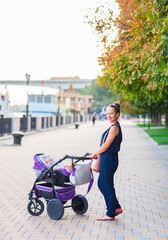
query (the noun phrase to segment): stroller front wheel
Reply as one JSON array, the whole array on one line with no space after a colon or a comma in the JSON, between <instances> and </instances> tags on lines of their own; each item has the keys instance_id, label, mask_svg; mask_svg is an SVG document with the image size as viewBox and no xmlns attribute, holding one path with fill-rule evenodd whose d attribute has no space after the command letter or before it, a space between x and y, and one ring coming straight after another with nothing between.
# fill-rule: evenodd
<instances>
[{"instance_id":1,"label":"stroller front wheel","mask_svg":"<svg viewBox=\"0 0 168 240\"><path fill-rule=\"evenodd\" d=\"M30 200L27 206L27 209L30 214L34 216L38 216L43 213L44 209L44 205L42 201L38 199L34 199Z\"/></svg>"},{"instance_id":2,"label":"stroller front wheel","mask_svg":"<svg viewBox=\"0 0 168 240\"><path fill-rule=\"evenodd\" d=\"M47 205L47 212L49 217L54 220L60 220L58 219L62 218L63 214L64 214L64 210L63 203L58 199L53 199L49 200L49 201Z\"/></svg>"},{"instance_id":3,"label":"stroller front wheel","mask_svg":"<svg viewBox=\"0 0 168 240\"><path fill-rule=\"evenodd\" d=\"M88 207L88 202L86 198L79 195L75 196L72 200L72 208L75 213L79 215L82 215L87 211Z\"/></svg>"}]
</instances>

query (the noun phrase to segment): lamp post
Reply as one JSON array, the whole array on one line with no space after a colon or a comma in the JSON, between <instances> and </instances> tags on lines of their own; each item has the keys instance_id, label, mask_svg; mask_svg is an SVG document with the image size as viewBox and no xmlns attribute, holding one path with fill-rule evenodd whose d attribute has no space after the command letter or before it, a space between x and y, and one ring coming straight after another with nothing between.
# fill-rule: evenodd
<instances>
[{"instance_id":1,"label":"lamp post","mask_svg":"<svg viewBox=\"0 0 168 240\"><path fill-rule=\"evenodd\" d=\"M59 85L58 90L58 115L60 112L60 91L61 87Z\"/></svg>"},{"instance_id":2,"label":"lamp post","mask_svg":"<svg viewBox=\"0 0 168 240\"><path fill-rule=\"evenodd\" d=\"M76 106L76 93L74 93L74 124L76 121L76 108L75 110Z\"/></svg>"},{"instance_id":3,"label":"lamp post","mask_svg":"<svg viewBox=\"0 0 168 240\"><path fill-rule=\"evenodd\" d=\"M25 75L26 79L27 87L27 99L26 112L26 116L28 117L29 112L29 108L28 101L29 103L28 94L28 88L30 80L30 75L26 73Z\"/></svg>"}]
</instances>

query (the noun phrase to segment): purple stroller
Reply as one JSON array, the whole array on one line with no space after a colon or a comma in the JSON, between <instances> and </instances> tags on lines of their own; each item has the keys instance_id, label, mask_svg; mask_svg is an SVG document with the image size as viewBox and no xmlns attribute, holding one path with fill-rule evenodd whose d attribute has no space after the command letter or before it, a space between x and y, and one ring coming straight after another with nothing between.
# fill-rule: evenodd
<instances>
[{"instance_id":1,"label":"purple stroller","mask_svg":"<svg viewBox=\"0 0 168 240\"><path fill-rule=\"evenodd\" d=\"M64 208L72 207L73 211L77 214L82 215L87 211L88 207L88 202L84 195L76 195L75 186L83 184L90 182L89 184L87 193L89 192L92 186L93 182L93 176L91 168L91 160L85 157L90 154L86 153L83 157L72 156L66 155L50 167L44 164L40 159L41 154L37 154L33 157L35 162L33 168L35 171L39 173L29 194L29 202L27 206L27 209L30 214L34 216L38 216L43 213L44 209L44 203L38 198L44 198L47 203L47 212L50 218L54 220L60 219L64 214ZM77 165L84 163L90 161L89 169L85 175L89 174L89 181L88 179L83 182L79 179L75 178L78 172L77 169ZM53 170L53 167L59 164L67 158L71 159L72 168L72 172L67 172L64 168L59 168L59 170ZM72 200L70 205L65 205L68 200ZM78 177L80 179L80 173ZM70 183L70 179L72 180Z\"/></svg>"}]
</instances>

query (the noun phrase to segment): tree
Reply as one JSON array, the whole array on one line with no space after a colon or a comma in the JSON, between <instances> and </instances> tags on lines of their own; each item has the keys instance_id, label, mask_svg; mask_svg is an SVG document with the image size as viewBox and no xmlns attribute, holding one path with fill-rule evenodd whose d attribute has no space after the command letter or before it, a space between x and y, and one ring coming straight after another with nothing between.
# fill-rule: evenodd
<instances>
[{"instance_id":1,"label":"tree","mask_svg":"<svg viewBox=\"0 0 168 240\"><path fill-rule=\"evenodd\" d=\"M138 114L142 114L144 117L144 119L147 115L151 118L151 122L156 125L161 126L161 119L163 112L164 114L165 106L162 101L153 102L153 100L149 97L144 97L140 99L139 98L136 102L135 100L131 101L131 100L128 102L123 99L122 97L121 101L122 105L122 109L126 111L130 111L128 113Z\"/></svg>"},{"instance_id":2,"label":"tree","mask_svg":"<svg viewBox=\"0 0 168 240\"><path fill-rule=\"evenodd\" d=\"M102 87L99 85L95 85L95 80L93 80L91 85L84 87L86 88L81 89L77 89L77 90L80 94L84 94L84 95L88 94L89 95L93 95L93 112L101 113L100 112L102 111L102 107L109 104L114 102L117 101L118 97L117 96L114 92L110 92L108 88L106 87Z\"/></svg>"},{"instance_id":3,"label":"tree","mask_svg":"<svg viewBox=\"0 0 168 240\"><path fill-rule=\"evenodd\" d=\"M118 41L114 41L110 47L105 44L105 52L100 59L100 61L103 66L103 76L98 77L97 83L102 85L108 86L110 90L115 92L128 101L137 101L141 99L149 97L150 101L163 103L161 104L165 106L164 112L168 109L167 101L168 99L168 34L167 30L168 28L168 0L150 0L146 1L140 0L117 0L121 9L119 16L114 20L111 11L106 12L106 18L100 21L96 21L91 23L101 27L98 31L102 36L102 41L107 42L107 35L105 38L104 34L107 26L110 30L109 21L111 18L111 28L113 28L114 24L119 27Z\"/></svg>"}]
</instances>

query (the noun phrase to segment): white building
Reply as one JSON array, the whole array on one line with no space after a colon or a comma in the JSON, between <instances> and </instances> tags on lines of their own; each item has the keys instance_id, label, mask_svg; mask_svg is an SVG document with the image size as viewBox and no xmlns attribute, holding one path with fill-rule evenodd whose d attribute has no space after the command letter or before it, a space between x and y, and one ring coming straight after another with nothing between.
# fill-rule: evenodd
<instances>
[{"instance_id":1,"label":"white building","mask_svg":"<svg viewBox=\"0 0 168 240\"><path fill-rule=\"evenodd\" d=\"M29 109L29 113L32 114L34 113L39 114L53 114L58 113L58 105L56 103L56 95L46 95L40 94L42 95L35 95L33 94L28 96Z\"/></svg>"}]
</instances>

